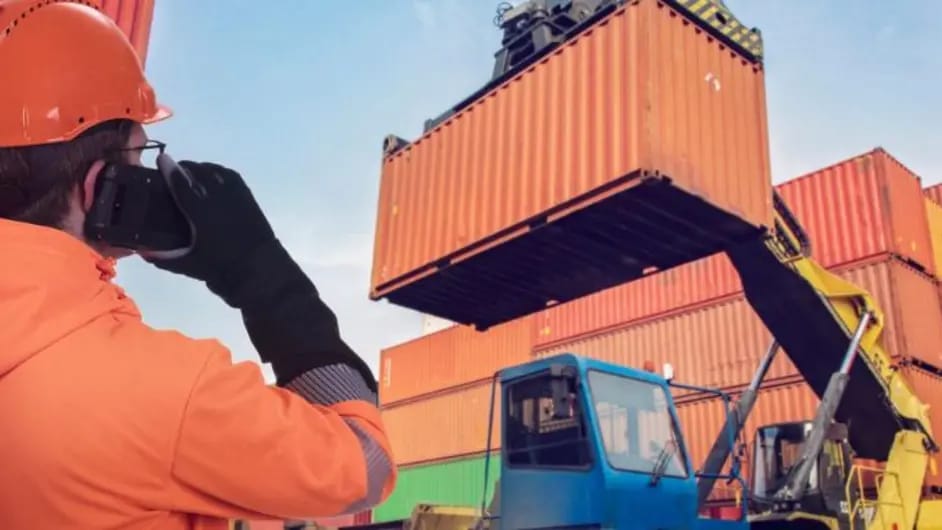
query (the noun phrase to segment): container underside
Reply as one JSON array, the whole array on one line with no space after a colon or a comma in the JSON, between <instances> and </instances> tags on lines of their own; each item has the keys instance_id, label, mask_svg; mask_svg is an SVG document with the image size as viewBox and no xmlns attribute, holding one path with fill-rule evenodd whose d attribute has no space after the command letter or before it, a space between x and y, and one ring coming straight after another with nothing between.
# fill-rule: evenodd
<instances>
[{"instance_id":1,"label":"container underside","mask_svg":"<svg viewBox=\"0 0 942 530\"><path fill-rule=\"evenodd\" d=\"M606 289L651 273L661 271L720 252L736 242L753 237L763 230L701 198L677 187L665 176L639 173L576 199L546 214L464 250L405 279L379 286L373 293L373 299L387 298L391 303L474 327L480 330L540 311L555 303L562 303Z\"/></svg>"}]
</instances>

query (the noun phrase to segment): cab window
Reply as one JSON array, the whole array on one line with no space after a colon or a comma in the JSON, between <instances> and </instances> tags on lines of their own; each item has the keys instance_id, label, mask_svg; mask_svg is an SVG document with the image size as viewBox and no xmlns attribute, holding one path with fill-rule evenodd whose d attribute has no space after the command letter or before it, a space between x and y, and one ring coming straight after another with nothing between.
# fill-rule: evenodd
<instances>
[{"instance_id":1,"label":"cab window","mask_svg":"<svg viewBox=\"0 0 942 530\"><path fill-rule=\"evenodd\" d=\"M589 444L583 410L576 391L576 379L553 376L547 374L515 383L507 388L505 396L508 405L504 436L504 451L511 466L584 468L590 464Z\"/></svg>"}]
</instances>

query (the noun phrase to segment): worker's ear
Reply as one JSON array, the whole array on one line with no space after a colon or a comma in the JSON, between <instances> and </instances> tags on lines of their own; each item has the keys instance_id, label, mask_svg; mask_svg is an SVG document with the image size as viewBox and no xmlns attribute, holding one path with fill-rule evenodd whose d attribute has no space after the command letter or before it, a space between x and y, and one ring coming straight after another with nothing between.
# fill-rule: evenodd
<instances>
[{"instance_id":1,"label":"worker's ear","mask_svg":"<svg viewBox=\"0 0 942 530\"><path fill-rule=\"evenodd\" d=\"M106 164L104 160L98 160L91 165L82 182L82 204L83 212L88 213L92 206L94 199L94 192L98 177L104 168Z\"/></svg>"}]
</instances>

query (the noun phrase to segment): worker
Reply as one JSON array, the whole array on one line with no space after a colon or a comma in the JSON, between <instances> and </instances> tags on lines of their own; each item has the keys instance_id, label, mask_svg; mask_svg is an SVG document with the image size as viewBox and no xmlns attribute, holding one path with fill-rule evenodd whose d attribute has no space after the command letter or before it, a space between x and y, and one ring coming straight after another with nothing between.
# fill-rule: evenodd
<instances>
[{"instance_id":1,"label":"worker","mask_svg":"<svg viewBox=\"0 0 942 530\"><path fill-rule=\"evenodd\" d=\"M261 359L271 365L278 381L268 386L257 363L232 361L229 352L216 340L200 340L145 324L134 301L114 282L116 260L131 252L86 238L82 226L94 199L96 180L107 163L141 164L143 148L162 144L148 142L144 126L169 117L170 111L159 105L132 47L118 27L89 1L0 0L0 301L0 528L113 529L225 529L231 520L301 520L349 514L372 507L388 497L397 479L389 444L376 404L376 382L367 366L341 338L336 317L319 296L317 289L280 243L242 178L233 170L210 163L176 162L162 154L160 166L195 234L195 243L183 256L145 255L156 268L200 281L239 313ZM187 305L166 292L165 300L187 315Z\"/></svg>"}]
</instances>

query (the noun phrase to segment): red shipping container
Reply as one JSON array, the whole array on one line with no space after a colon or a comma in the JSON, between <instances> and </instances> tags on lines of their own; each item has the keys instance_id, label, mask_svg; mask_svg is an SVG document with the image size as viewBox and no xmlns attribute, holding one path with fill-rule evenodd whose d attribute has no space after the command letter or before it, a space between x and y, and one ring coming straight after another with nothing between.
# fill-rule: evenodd
<instances>
[{"instance_id":1,"label":"red shipping container","mask_svg":"<svg viewBox=\"0 0 942 530\"><path fill-rule=\"evenodd\" d=\"M142 63L146 63L154 10L154 0L101 0L101 10L115 21L128 38L135 49Z\"/></svg>"},{"instance_id":2,"label":"red shipping container","mask_svg":"<svg viewBox=\"0 0 942 530\"><path fill-rule=\"evenodd\" d=\"M678 381L696 385L729 388L747 384L771 340L771 335L744 299L738 297L672 314L664 318L649 319L618 329L542 348L536 353L539 357L568 352L640 368L649 360L658 368L666 363L672 364ZM883 345L892 357L913 357L935 366L942 366L942 311L939 303L937 282L899 260L886 256L881 259L836 270L837 275L867 290L882 310L886 321ZM780 351L767 377L778 378L796 374L795 368L784 353Z\"/></svg>"},{"instance_id":3,"label":"red shipping container","mask_svg":"<svg viewBox=\"0 0 942 530\"><path fill-rule=\"evenodd\" d=\"M622 7L383 161L370 296L481 328L606 288L648 272L650 265L663 269L717 252L722 238L739 236L771 223L771 189L763 70L710 35L673 8L655 0L637 0Z\"/></svg>"},{"instance_id":4,"label":"red shipping container","mask_svg":"<svg viewBox=\"0 0 942 530\"><path fill-rule=\"evenodd\" d=\"M387 405L444 389L490 379L498 369L528 361L532 352L532 324L529 318L524 318L480 332L465 326L456 326L383 350L380 356L380 404Z\"/></svg>"},{"instance_id":5,"label":"red shipping container","mask_svg":"<svg viewBox=\"0 0 942 530\"><path fill-rule=\"evenodd\" d=\"M778 191L806 230L812 245L812 255L826 268L886 253L894 254L911 261L931 274L935 271L920 178L881 148L872 151L795 179L777 186Z\"/></svg>"},{"instance_id":6,"label":"red shipping container","mask_svg":"<svg viewBox=\"0 0 942 530\"><path fill-rule=\"evenodd\" d=\"M937 270L934 248L942 249L942 240L933 247L929 229L929 212L920 194L919 179L880 148L776 186L777 190L805 229L811 240L813 256L822 266L833 268L884 254L897 254L915 262L929 271ZM536 347L541 347L587 334L684 309L742 292L738 274L725 255L716 255L548 309L536 316ZM938 235L942 239L942 222L941 217Z\"/></svg>"}]
</instances>

